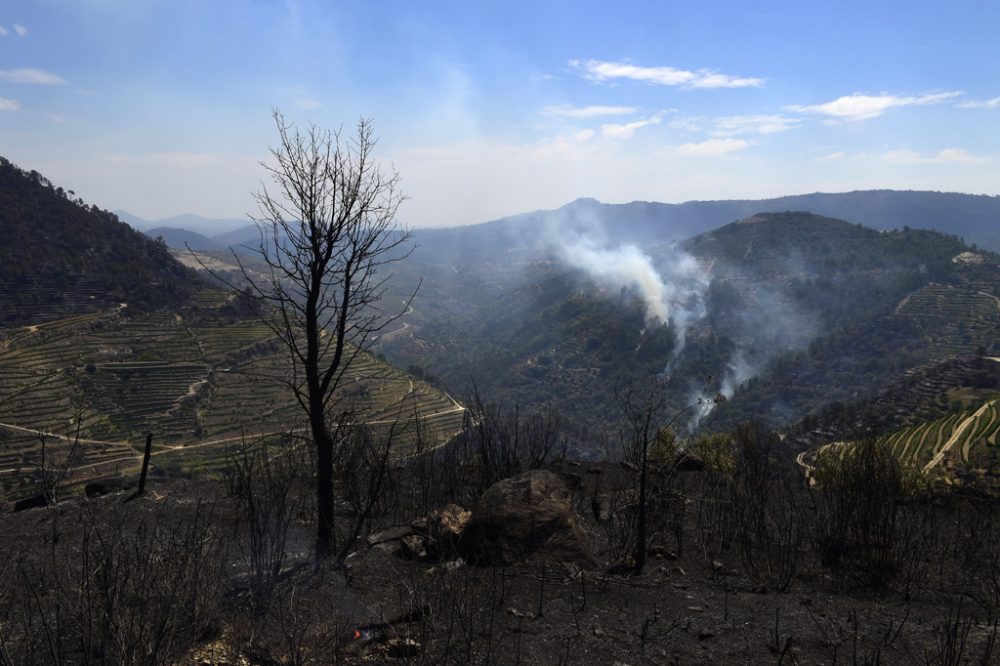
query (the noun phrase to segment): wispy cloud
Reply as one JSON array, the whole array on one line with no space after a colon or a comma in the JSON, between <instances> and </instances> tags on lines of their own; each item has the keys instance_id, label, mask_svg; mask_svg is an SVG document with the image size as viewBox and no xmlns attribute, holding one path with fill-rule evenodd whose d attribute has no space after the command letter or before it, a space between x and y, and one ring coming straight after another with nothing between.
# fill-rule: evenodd
<instances>
[{"instance_id":1,"label":"wispy cloud","mask_svg":"<svg viewBox=\"0 0 1000 666\"><path fill-rule=\"evenodd\" d=\"M996 97L988 100L971 100L958 103L956 106L960 108L991 108L989 109L1000 107L1000 97Z\"/></svg>"},{"instance_id":2,"label":"wispy cloud","mask_svg":"<svg viewBox=\"0 0 1000 666\"><path fill-rule=\"evenodd\" d=\"M629 139L634 135L636 131L644 127L660 124L661 120L661 116L652 116L654 117L640 119L629 123L621 124L605 124L601 126L601 134L603 138L622 140Z\"/></svg>"},{"instance_id":3,"label":"wispy cloud","mask_svg":"<svg viewBox=\"0 0 1000 666\"><path fill-rule=\"evenodd\" d=\"M696 143L689 143L683 144L677 147L677 153L686 157L725 157L733 153L744 149L752 145L750 141L741 139L727 138L716 138Z\"/></svg>"},{"instance_id":4,"label":"wispy cloud","mask_svg":"<svg viewBox=\"0 0 1000 666\"><path fill-rule=\"evenodd\" d=\"M636 107L622 106L612 106L595 105L583 107L553 106L542 107L541 112L546 115L569 118L589 118L605 116L628 115L636 113L639 109Z\"/></svg>"},{"instance_id":5,"label":"wispy cloud","mask_svg":"<svg viewBox=\"0 0 1000 666\"><path fill-rule=\"evenodd\" d=\"M907 149L887 151L878 158L881 161L892 164L903 165L938 164L980 164L992 162L991 158L971 153L964 149L958 148L946 148L934 154L923 154Z\"/></svg>"},{"instance_id":6,"label":"wispy cloud","mask_svg":"<svg viewBox=\"0 0 1000 666\"><path fill-rule=\"evenodd\" d=\"M711 133L718 137L727 137L745 134L769 134L783 132L800 126L800 120L782 115L749 115L745 116L735 116L718 118L714 122L714 127Z\"/></svg>"},{"instance_id":7,"label":"wispy cloud","mask_svg":"<svg viewBox=\"0 0 1000 666\"><path fill-rule=\"evenodd\" d=\"M919 106L940 103L961 95L961 92L952 91L948 92L932 93L917 96L902 96L886 94L870 95L859 93L841 97L827 103L812 105L793 105L785 107L786 111L827 116L831 121L857 121L873 118L881 115L892 108L910 106Z\"/></svg>"},{"instance_id":8,"label":"wispy cloud","mask_svg":"<svg viewBox=\"0 0 1000 666\"><path fill-rule=\"evenodd\" d=\"M0 97L0 111L17 111L21 108L19 102L15 100L8 99Z\"/></svg>"},{"instance_id":9,"label":"wispy cloud","mask_svg":"<svg viewBox=\"0 0 1000 666\"><path fill-rule=\"evenodd\" d=\"M4 26L0 25L0 37L8 36L9 32Z\"/></svg>"},{"instance_id":10,"label":"wispy cloud","mask_svg":"<svg viewBox=\"0 0 1000 666\"><path fill-rule=\"evenodd\" d=\"M32 68L16 68L14 69L0 69L0 81L5 81L11 83L21 83L47 85L62 85L67 82L61 77L55 74L40 69Z\"/></svg>"},{"instance_id":11,"label":"wispy cloud","mask_svg":"<svg viewBox=\"0 0 1000 666\"><path fill-rule=\"evenodd\" d=\"M593 60L582 61L570 60L569 65L580 72L584 78L596 82L606 82L622 79L638 81L659 85L709 89L718 88L734 88L757 87L763 85L764 79L760 78L738 77L720 73L705 69L694 71L679 69L668 66L647 67L624 62L612 62Z\"/></svg>"},{"instance_id":12,"label":"wispy cloud","mask_svg":"<svg viewBox=\"0 0 1000 666\"><path fill-rule=\"evenodd\" d=\"M829 162L838 161L847 157L847 153L844 151L838 151L813 158L812 161L820 163L825 162Z\"/></svg>"},{"instance_id":13,"label":"wispy cloud","mask_svg":"<svg viewBox=\"0 0 1000 666\"><path fill-rule=\"evenodd\" d=\"M13 27L15 31L19 37L25 37L28 31L26 27L22 25L14 23Z\"/></svg>"}]
</instances>

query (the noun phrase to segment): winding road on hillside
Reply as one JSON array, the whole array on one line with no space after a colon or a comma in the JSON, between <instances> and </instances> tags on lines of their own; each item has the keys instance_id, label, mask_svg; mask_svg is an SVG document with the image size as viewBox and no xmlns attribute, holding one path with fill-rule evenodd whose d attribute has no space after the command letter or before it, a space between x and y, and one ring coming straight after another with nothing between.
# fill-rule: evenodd
<instances>
[{"instance_id":1,"label":"winding road on hillside","mask_svg":"<svg viewBox=\"0 0 1000 666\"><path fill-rule=\"evenodd\" d=\"M407 330L410 326L408 322L403 321L401 327L395 330L372 337L373 342L387 339L391 336L394 336ZM406 310L398 316L399 319L414 312L413 306L404 299L402 300L403 304L407 306Z\"/></svg>"},{"instance_id":2,"label":"winding road on hillside","mask_svg":"<svg viewBox=\"0 0 1000 666\"><path fill-rule=\"evenodd\" d=\"M87 444L128 448L134 450L133 444L127 441L116 442L72 437L51 432L0 422L0 427L14 431L67 442L77 441L81 444ZM236 435L196 443L173 445L151 453L151 457L181 451L187 451L237 442L244 439L247 435ZM122 463L141 463L142 454L134 454L71 467L70 471L74 472ZM467 408L458 403L453 397L446 393L444 394L453 404L447 409L419 417L424 421L453 414L465 412ZM283 429L257 433L252 436L265 437L283 434L289 431ZM367 425L381 425L396 422L398 419L382 419L363 422ZM15 473L23 470L24 466L0 469L0 476ZM411 379L409 391L413 391L413 384Z\"/></svg>"},{"instance_id":3,"label":"winding road on hillside","mask_svg":"<svg viewBox=\"0 0 1000 666\"><path fill-rule=\"evenodd\" d=\"M961 441L961 437L969 427L971 427L982 414L993 405L994 401L988 401L971 415L963 420L954 430L951 436L940 449L932 458L923 469L924 474L928 472L940 463L944 457L957 443Z\"/></svg>"},{"instance_id":4,"label":"winding road on hillside","mask_svg":"<svg viewBox=\"0 0 1000 666\"><path fill-rule=\"evenodd\" d=\"M1000 297L995 296L992 294L980 290L976 293L992 298L995 303L997 307L998 311L1000 311Z\"/></svg>"}]
</instances>

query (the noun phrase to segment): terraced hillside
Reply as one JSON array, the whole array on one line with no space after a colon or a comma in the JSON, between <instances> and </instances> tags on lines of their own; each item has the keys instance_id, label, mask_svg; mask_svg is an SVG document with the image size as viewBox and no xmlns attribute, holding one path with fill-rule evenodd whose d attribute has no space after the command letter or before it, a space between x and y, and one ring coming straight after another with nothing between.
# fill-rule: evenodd
<instances>
[{"instance_id":1,"label":"terraced hillside","mask_svg":"<svg viewBox=\"0 0 1000 666\"><path fill-rule=\"evenodd\" d=\"M938 419L899 429L880 438L903 463L914 466L933 477L946 479L951 482L972 481L981 487L1000 488L1000 399L992 399L983 403L974 409L956 412ZM842 449L853 446L853 442L835 442L818 447L819 452L833 447ZM800 456L800 462L806 462L813 456L807 453Z\"/></svg>"},{"instance_id":2,"label":"terraced hillside","mask_svg":"<svg viewBox=\"0 0 1000 666\"><path fill-rule=\"evenodd\" d=\"M238 441L244 434L288 433L303 427L301 411L284 382L288 379L287 358L267 326L241 309L230 295L206 289L197 293L188 305L164 311L139 314L125 304L65 319L0 330L0 480L9 493L39 469L44 442L48 465L59 462L73 449L72 467L80 469L80 476L98 476L134 466L146 433L154 433L156 463L211 468L221 466L226 444ZM357 421L379 425L396 424L403 445L414 440L418 426L424 442L441 443L461 428L464 409L448 396L367 354L360 354L348 368L338 399Z\"/></svg>"},{"instance_id":3,"label":"terraced hillside","mask_svg":"<svg viewBox=\"0 0 1000 666\"><path fill-rule=\"evenodd\" d=\"M895 316L912 320L920 330L934 333L930 345L931 358L938 359L967 354L978 348L989 349L997 338L997 331L1000 326L1000 299L975 284L943 284L931 283L908 295L897 307Z\"/></svg>"}]
</instances>

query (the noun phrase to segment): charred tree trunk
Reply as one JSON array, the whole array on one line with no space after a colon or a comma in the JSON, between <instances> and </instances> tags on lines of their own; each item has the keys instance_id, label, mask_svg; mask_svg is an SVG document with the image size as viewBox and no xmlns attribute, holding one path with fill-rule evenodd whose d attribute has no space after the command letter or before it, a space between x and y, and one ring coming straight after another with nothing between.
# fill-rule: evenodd
<instances>
[{"instance_id":1,"label":"charred tree trunk","mask_svg":"<svg viewBox=\"0 0 1000 666\"><path fill-rule=\"evenodd\" d=\"M335 533L334 529L335 515L333 473L333 440L324 429L318 436L314 433L317 458L317 477L316 490L317 512L317 523L315 557L317 568L321 567L325 561L329 559L334 551L335 543Z\"/></svg>"},{"instance_id":2,"label":"charred tree trunk","mask_svg":"<svg viewBox=\"0 0 1000 666\"><path fill-rule=\"evenodd\" d=\"M642 574L645 565L647 549L647 488L648 454L649 443L647 423L642 445L642 458L641 460L637 524L637 539L635 555L635 565L634 574L638 576Z\"/></svg>"},{"instance_id":3,"label":"charred tree trunk","mask_svg":"<svg viewBox=\"0 0 1000 666\"><path fill-rule=\"evenodd\" d=\"M144 494L145 485L147 477L151 451L152 433L147 433L142 464L140 477L136 496Z\"/></svg>"}]
</instances>

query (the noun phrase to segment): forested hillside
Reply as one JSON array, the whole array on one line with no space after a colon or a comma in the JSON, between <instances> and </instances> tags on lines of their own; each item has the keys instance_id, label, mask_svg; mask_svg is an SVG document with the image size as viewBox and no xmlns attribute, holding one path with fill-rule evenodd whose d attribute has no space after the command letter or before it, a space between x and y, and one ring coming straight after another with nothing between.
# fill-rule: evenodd
<instances>
[{"instance_id":1,"label":"forested hillside","mask_svg":"<svg viewBox=\"0 0 1000 666\"><path fill-rule=\"evenodd\" d=\"M1000 348L999 274L995 254L975 253L956 236L907 228L885 231L807 213L757 214L675 245L652 246L646 251L654 267L677 282L677 257L692 256L705 286L686 294L690 302L672 304L689 312L680 337L678 325L648 320L640 293L633 287L616 287L550 252L537 260L503 264L502 255L470 275L444 264L426 276L421 297L414 303L413 327L383 343L388 357L399 364L417 365L459 393L475 384L482 392L526 406L549 404L590 425L610 425L619 417L614 395L628 384L665 379L675 410L690 408L680 421L694 427L724 428L748 418L760 418L774 425L787 424L830 402L874 394L895 376L929 361ZM717 405L704 401L721 393L727 400Z\"/></svg>"},{"instance_id":2,"label":"forested hillside","mask_svg":"<svg viewBox=\"0 0 1000 666\"><path fill-rule=\"evenodd\" d=\"M53 186L42 174L22 170L4 158L0 157L0 275L0 326L65 317L67 313L90 312L124 301L137 308L154 307L178 302L192 294L196 277L171 257L166 246L156 243L117 219L113 214L73 198L75 193Z\"/></svg>"}]
</instances>

